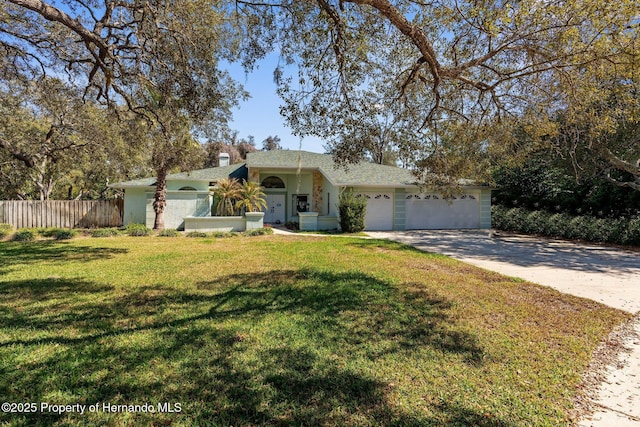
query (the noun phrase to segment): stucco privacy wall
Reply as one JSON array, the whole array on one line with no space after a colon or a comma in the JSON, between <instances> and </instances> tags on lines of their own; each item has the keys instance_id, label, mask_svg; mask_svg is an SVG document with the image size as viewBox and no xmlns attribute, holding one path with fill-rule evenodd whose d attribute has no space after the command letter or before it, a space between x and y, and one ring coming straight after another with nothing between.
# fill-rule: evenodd
<instances>
[{"instance_id":1,"label":"stucco privacy wall","mask_svg":"<svg viewBox=\"0 0 640 427\"><path fill-rule=\"evenodd\" d=\"M211 202L208 191L167 191L167 201L164 213L165 228L170 229L184 229L184 218L190 216L209 216L211 209ZM148 228L152 228L155 220L155 212L153 208L154 196L153 191L146 193L146 218L144 222Z\"/></svg>"}]
</instances>

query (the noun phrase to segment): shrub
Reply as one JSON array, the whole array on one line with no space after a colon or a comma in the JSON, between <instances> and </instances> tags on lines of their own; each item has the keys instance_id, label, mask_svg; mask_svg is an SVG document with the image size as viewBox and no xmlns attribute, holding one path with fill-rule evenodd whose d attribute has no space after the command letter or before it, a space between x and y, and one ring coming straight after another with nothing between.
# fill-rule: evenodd
<instances>
[{"instance_id":1,"label":"shrub","mask_svg":"<svg viewBox=\"0 0 640 427\"><path fill-rule=\"evenodd\" d=\"M195 238L201 238L208 237L207 233L205 232L195 231L191 231L186 234L186 237Z\"/></svg>"},{"instance_id":2,"label":"shrub","mask_svg":"<svg viewBox=\"0 0 640 427\"><path fill-rule=\"evenodd\" d=\"M9 224L4 223L0 223L0 239L3 239L13 231L13 226Z\"/></svg>"},{"instance_id":3,"label":"shrub","mask_svg":"<svg viewBox=\"0 0 640 427\"><path fill-rule=\"evenodd\" d=\"M179 236L180 233L177 230L173 229L163 229L158 235L158 236L163 237L175 237Z\"/></svg>"},{"instance_id":4,"label":"shrub","mask_svg":"<svg viewBox=\"0 0 640 427\"><path fill-rule=\"evenodd\" d=\"M366 198L355 196L351 191L345 191L340 195L338 204L340 219L340 223L342 231L348 233L355 233L363 231L365 228L366 207L367 203Z\"/></svg>"},{"instance_id":5,"label":"shrub","mask_svg":"<svg viewBox=\"0 0 640 427\"><path fill-rule=\"evenodd\" d=\"M148 228L143 224L138 224L132 223L127 225L125 229L125 233L130 236L146 236L150 234L151 230Z\"/></svg>"},{"instance_id":6,"label":"shrub","mask_svg":"<svg viewBox=\"0 0 640 427\"><path fill-rule=\"evenodd\" d=\"M542 211L533 211L526 214L523 219L522 231L526 233L540 233L540 230L544 229L549 218L549 215Z\"/></svg>"},{"instance_id":7,"label":"shrub","mask_svg":"<svg viewBox=\"0 0 640 427\"><path fill-rule=\"evenodd\" d=\"M520 208L507 209L500 206L494 206L492 213L492 221L494 228L506 231L522 232L532 234L538 234L553 237L607 243L634 245L640 244L640 217L624 218L599 218L587 215L579 216L573 216L563 213L552 214L544 211L530 211Z\"/></svg>"},{"instance_id":8,"label":"shrub","mask_svg":"<svg viewBox=\"0 0 640 427\"><path fill-rule=\"evenodd\" d=\"M18 231L14 234L13 239L14 241L27 242L31 242L35 240L36 234L33 230L27 229L23 229Z\"/></svg>"},{"instance_id":9,"label":"shrub","mask_svg":"<svg viewBox=\"0 0 640 427\"><path fill-rule=\"evenodd\" d=\"M57 240L69 240L77 236L77 231L72 229L58 229L53 235L56 241Z\"/></svg>"},{"instance_id":10,"label":"shrub","mask_svg":"<svg viewBox=\"0 0 640 427\"><path fill-rule=\"evenodd\" d=\"M266 228L260 228L248 230L243 233L246 236L252 236L269 235L273 234L273 229L269 227L264 227Z\"/></svg>"},{"instance_id":11,"label":"shrub","mask_svg":"<svg viewBox=\"0 0 640 427\"><path fill-rule=\"evenodd\" d=\"M55 236L58 232L62 230L62 229L55 227L51 227L47 228L38 228L37 231L41 236L50 238L51 237L55 237Z\"/></svg>"},{"instance_id":12,"label":"shrub","mask_svg":"<svg viewBox=\"0 0 640 427\"><path fill-rule=\"evenodd\" d=\"M622 243L630 245L640 245L640 217L636 217L630 219L627 225L627 229L622 238Z\"/></svg>"},{"instance_id":13,"label":"shrub","mask_svg":"<svg viewBox=\"0 0 640 427\"><path fill-rule=\"evenodd\" d=\"M220 231L215 231L208 234L212 237L219 238L227 238L237 236L238 234L237 232L229 231L230 232Z\"/></svg>"},{"instance_id":14,"label":"shrub","mask_svg":"<svg viewBox=\"0 0 640 427\"><path fill-rule=\"evenodd\" d=\"M567 238L572 239L588 240L590 235L590 231L593 224L592 217L582 216L576 216L571 219L567 224L566 235Z\"/></svg>"},{"instance_id":15,"label":"shrub","mask_svg":"<svg viewBox=\"0 0 640 427\"><path fill-rule=\"evenodd\" d=\"M119 230L115 228L102 228L100 229L96 229L91 232L91 236L94 237L98 238L103 237L109 237L116 236L120 234Z\"/></svg>"},{"instance_id":16,"label":"shrub","mask_svg":"<svg viewBox=\"0 0 640 427\"><path fill-rule=\"evenodd\" d=\"M551 214L548 218L542 225L541 229L533 229L532 233L545 235L549 236L562 238L566 236L567 225L569 222L571 217L568 215L558 213L556 214Z\"/></svg>"},{"instance_id":17,"label":"shrub","mask_svg":"<svg viewBox=\"0 0 640 427\"><path fill-rule=\"evenodd\" d=\"M39 228L37 231L41 236L49 238L53 238L56 240L68 240L73 238L77 236L77 231L70 229L64 228L50 227L48 228Z\"/></svg>"}]
</instances>

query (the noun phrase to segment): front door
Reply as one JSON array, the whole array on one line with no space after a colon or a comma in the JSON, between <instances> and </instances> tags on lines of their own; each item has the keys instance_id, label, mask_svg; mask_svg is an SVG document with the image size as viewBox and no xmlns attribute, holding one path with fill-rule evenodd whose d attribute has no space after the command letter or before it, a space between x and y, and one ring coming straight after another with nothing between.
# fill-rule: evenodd
<instances>
[{"instance_id":1,"label":"front door","mask_svg":"<svg viewBox=\"0 0 640 427\"><path fill-rule=\"evenodd\" d=\"M279 194L267 194L266 196L267 208L265 212L264 222L270 224L284 224L285 220L285 195Z\"/></svg>"}]
</instances>

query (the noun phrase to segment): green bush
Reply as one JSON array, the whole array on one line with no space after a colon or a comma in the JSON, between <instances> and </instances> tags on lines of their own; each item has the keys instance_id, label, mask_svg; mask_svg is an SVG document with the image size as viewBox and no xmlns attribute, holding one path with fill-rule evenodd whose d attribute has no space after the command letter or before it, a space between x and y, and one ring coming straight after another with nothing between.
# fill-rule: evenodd
<instances>
[{"instance_id":1,"label":"green bush","mask_svg":"<svg viewBox=\"0 0 640 427\"><path fill-rule=\"evenodd\" d=\"M640 245L640 217L624 218L599 218L585 215L581 216L574 216L564 213L551 213L543 211L528 211L522 208L513 208L509 209L501 206L494 206L492 212L492 219L493 227L500 230L542 235L553 237L607 243L630 245Z\"/></svg>"},{"instance_id":2,"label":"green bush","mask_svg":"<svg viewBox=\"0 0 640 427\"><path fill-rule=\"evenodd\" d=\"M163 237L176 237L180 235L180 234L177 230L173 229L164 229L158 233L158 236Z\"/></svg>"},{"instance_id":3,"label":"green bush","mask_svg":"<svg viewBox=\"0 0 640 427\"><path fill-rule=\"evenodd\" d=\"M13 230L13 226L11 224L1 223L0 224L0 239L2 239L11 234Z\"/></svg>"},{"instance_id":4,"label":"green bush","mask_svg":"<svg viewBox=\"0 0 640 427\"><path fill-rule=\"evenodd\" d=\"M243 233L246 236L252 236L269 235L273 234L273 229L269 227L264 227L266 228L259 228L248 230Z\"/></svg>"},{"instance_id":5,"label":"green bush","mask_svg":"<svg viewBox=\"0 0 640 427\"><path fill-rule=\"evenodd\" d=\"M636 217L630 219L628 223L624 235L623 233L622 243L629 245L640 245L640 217Z\"/></svg>"},{"instance_id":6,"label":"green bush","mask_svg":"<svg viewBox=\"0 0 640 427\"><path fill-rule=\"evenodd\" d=\"M47 228L39 228L37 229L37 233L44 237L49 237L47 238L55 237L56 234L62 229L55 227L49 227Z\"/></svg>"},{"instance_id":7,"label":"green bush","mask_svg":"<svg viewBox=\"0 0 640 427\"><path fill-rule=\"evenodd\" d=\"M34 230L28 229L23 229L18 231L14 234L13 239L14 241L25 242L31 242L35 240L36 234Z\"/></svg>"},{"instance_id":8,"label":"green bush","mask_svg":"<svg viewBox=\"0 0 640 427\"><path fill-rule=\"evenodd\" d=\"M58 229L53 235L56 241L57 240L69 240L77 236L77 231L72 229Z\"/></svg>"},{"instance_id":9,"label":"green bush","mask_svg":"<svg viewBox=\"0 0 640 427\"><path fill-rule=\"evenodd\" d=\"M125 229L125 233L130 236L146 236L150 234L151 230L148 228L143 224L138 224L132 223L127 225Z\"/></svg>"},{"instance_id":10,"label":"green bush","mask_svg":"<svg viewBox=\"0 0 640 427\"><path fill-rule=\"evenodd\" d=\"M237 233L233 232L215 231L210 233L209 234L210 237L221 238L227 238L232 237L237 235Z\"/></svg>"},{"instance_id":11,"label":"green bush","mask_svg":"<svg viewBox=\"0 0 640 427\"><path fill-rule=\"evenodd\" d=\"M207 233L205 232L195 231L191 231L186 234L186 237L195 238L201 238L208 237Z\"/></svg>"},{"instance_id":12,"label":"green bush","mask_svg":"<svg viewBox=\"0 0 640 427\"><path fill-rule=\"evenodd\" d=\"M39 228L37 231L41 236L49 238L53 238L56 240L68 240L73 238L77 236L77 231L70 229L54 227L49 227L47 228Z\"/></svg>"},{"instance_id":13,"label":"green bush","mask_svg":"<svg viewBox=\"0 0 640 427\"><path fill-rule=\"evenodd\" d=\"M93 230L92 229L91 236L94 237L98 238L103 237L109 237L116 236L120 234L119 230L115 228L102 228Z\"/></svg>"},{"instance_id":14,"label":"green bush","mask_svg":"<svg viewBox=\"0 0 640 427\"><path fill-rule=\"evenodd\" d=\"M341 231L348 233L355 233L363 231L365 228L365 221L367 201L365 197L358 197L348 190L340 194L338 206L340 218Z\"/></svg>"}]
</instances>

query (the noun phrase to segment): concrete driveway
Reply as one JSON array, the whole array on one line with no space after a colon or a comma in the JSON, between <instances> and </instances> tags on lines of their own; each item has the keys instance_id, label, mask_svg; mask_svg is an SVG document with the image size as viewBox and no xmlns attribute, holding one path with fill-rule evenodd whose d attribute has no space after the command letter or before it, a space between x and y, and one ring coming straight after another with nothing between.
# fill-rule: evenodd
<instances>
[{"instance_id":1,"label":"concrete driveway","mask_svg":"<svg viewBox=\"0 0 640 427\"><path fill-rule=\"evenodd\" d=\"M627 251L595 245L579 244L565 241L517 235L496 234L491 237L489 231L467 230L457 231L424 230L420 231L388 232L367 232L372 237L389 239L408 244L425 251L443 254L483 268L551 287L563 292L591 299L613 307L633 313L640 311L640 252Z\"/></svg>"},{"instance_id":2,"label":"concrete driveway","mask_svg":"<svg viewBox=\"0 0 640 427\"><path fill-rule=\"evenodd\" d=\"M605 373L595 368L593 377L605 379L589 395L592 412L579 421L579 427L640 427L640 253L595 245L581 244L557 240L515 235L492 235L487 231L430 231L388 232L368 232L372 237L389 239L411 245L425 251L447 255L476 266L551 287L563 292L594 300L610 306L636 314L635 319L619 331L615 331L604 345L619 345L621 350L610 362Z\"/></svg>"}]
</instances>

